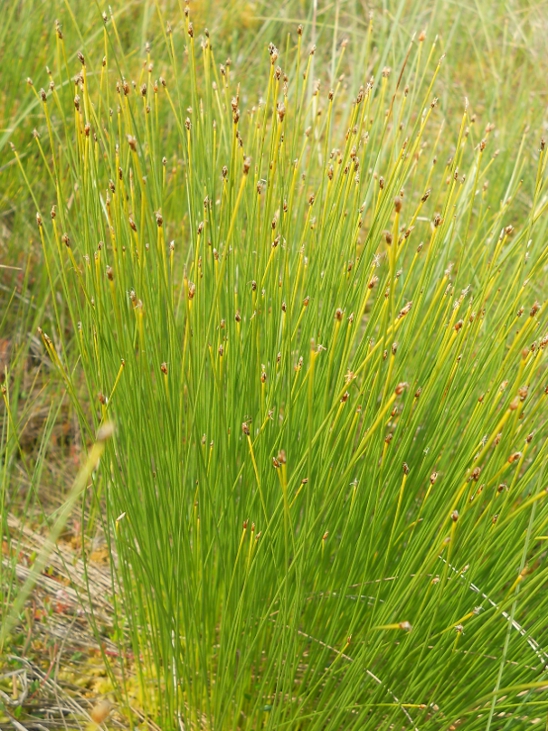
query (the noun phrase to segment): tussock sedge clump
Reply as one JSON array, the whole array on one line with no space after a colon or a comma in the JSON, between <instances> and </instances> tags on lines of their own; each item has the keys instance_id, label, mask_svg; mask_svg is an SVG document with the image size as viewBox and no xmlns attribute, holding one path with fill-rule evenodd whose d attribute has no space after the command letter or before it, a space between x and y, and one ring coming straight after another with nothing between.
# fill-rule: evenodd
<instances>
[{"instance_id":1,"label":"tussock sedge clump","mask_svg":"<svg viewBox=\"0 0 548 731\"><path fill-rule=\"evenodd\" d=\"M139 678L142 713L164 729L504 729L546 716L548 659L546 557L548 527L546 323L543 280L548 262L545 140L498 154L490 121L478 122L463 99L461 119L445 119L435 97L440 52L423 33L415 38L398 68L364 69L360 88L345 83L345 43L337 47L333 88L326 86L322 58L297 27L257 60L269 73L260 97L217 58L207 29L193 27L188 4L178 24L163 23L168 62L157 68L149 45L139 75L131 77L112 16L104 15L104 59L81 54L69 65L62 32L57 37L59 63L48 89L30 89L40 100L46 132L34 137L56 203L35 215L52 296L52 315L39 332L49 358L64 380L89 444L103 423L116 424L83 501L88 533L102 525L112 557L112 595L123 676ZM120 686L119 707L131 717L130 703ZM529 175L528 194L520 197L522 175ZM13 150L24 177L26 162Z\"/></svg>"}]
</instances>

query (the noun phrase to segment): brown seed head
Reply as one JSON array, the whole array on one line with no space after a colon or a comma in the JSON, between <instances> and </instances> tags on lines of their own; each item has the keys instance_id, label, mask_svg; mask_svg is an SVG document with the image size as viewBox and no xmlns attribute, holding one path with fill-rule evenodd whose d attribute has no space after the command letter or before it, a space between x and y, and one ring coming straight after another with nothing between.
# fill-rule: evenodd
<instances>
[{"instance_id":1,"label":"brown seed head","mask_svg":"<svg viewBox=\"0 0 548 731\"><path fill-rule=\"evenodd\" d=\"M410 311L412 307L412 302L410 301L401 309L398 315L398 319L401 319L407 315Z\"/></svg>"}]
</instances>

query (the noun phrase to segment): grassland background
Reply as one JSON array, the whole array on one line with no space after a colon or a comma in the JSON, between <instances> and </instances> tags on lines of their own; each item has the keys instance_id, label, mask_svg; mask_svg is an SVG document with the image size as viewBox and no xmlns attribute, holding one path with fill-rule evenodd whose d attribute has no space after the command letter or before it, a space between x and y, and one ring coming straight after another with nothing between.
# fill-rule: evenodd
<instances>
[{"instance_id":1,"label":"grassland background","mask_svg":"<svg viewBox=\"0 0 548 731\"><path fill-rule=\"evenodd\" d=\"M401 2L367 3L355 0L328 2L235 2L197 0L190 5L195 28L209 27L218 63L229 57L234 76L240 81L243 104L261 94L267 83L269 70L267 45L272 41L283 48L287 32L303 23L306 44L316 44L315 69L325 89L335 81L334 58L344 38L348 40L343 70L349 95L361 85L366 70L377 77L386 65L398 70L411 42L423 29L430 44L437 37L436 56L445 55L436 85L440 114L449 135L455 137L466 98L480 128L493 123L492 143L500 152L493 165L490 184L503 186L518 178L524 181L514 201L516 216L530 208L534 189L538 140L548 132L548 3L483 1L463 2L405 0ZM4 411L2 473L4 501L3 528L19 532L31 546L57 515L82 460L82 439L76 415L57 372L50 367L36 329L54 321L53 304L36 223L36 200L46 210L55 202L32 132L47 133L42 107L26 80L30 77L36 90L49 84L46 66L56 67L56 21L60 22L72 69L78 51L95 60L102 56L103 38L102 4L94 2L21 0L1 3L0 50L0 327L0 361L4 377L10 382L10 408L16 422L8 428ZM143 63L145 44L151 42L157 73L170 68L156 6L177 28L182 22L179 2L112 2L110 7L116 18L128 68L138 75ZM57 666L55 683L85 707L110 684L107 675L92 664L96 661L82 662L80 645L70 655L75 659L65 674ZM37 659L42 646L44 655L54 659L65 634L51 630L32 651L23 633L18 642ZM78 519L72 518L64 547L79 552ZM12 144L20 156L36 197L33 202L11 151ZM60 301L61 319L69 339L73 336L68 314ZM542 303L547 299L543 280L535 283L534 297ZM104 548L100 540L90 548L100 565ZM375 30L371 48L365 42L370 22ZM83 688L73 681L75 673L87 677ZM520 153L518 169L511 166ZM63 560L56 567L62 575Z\"/></svg>"}]
</instances>

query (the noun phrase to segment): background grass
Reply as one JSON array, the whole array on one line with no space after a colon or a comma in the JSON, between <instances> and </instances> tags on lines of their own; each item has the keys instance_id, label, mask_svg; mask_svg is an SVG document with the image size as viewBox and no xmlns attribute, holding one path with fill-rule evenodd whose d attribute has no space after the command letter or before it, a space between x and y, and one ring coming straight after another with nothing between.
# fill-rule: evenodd
<instances>
[{"instance_id":1,"label":"background grass","mask_svg":"<svg viewBox=\"0 0 548 731\"><path fill-rule=\"evenodd\" d=\"M117 563L111 579L108 638L119 660L108 665L122 722L226 728L389 728L505 728L545 717L544 668L546 657L544 458L545 166L538 146L545 130L546 4L402 3L370 8L358 3L192 4L196 51L207 23L217 63L193 72L183 8L165 3L115 4L106 29L95 4L26 2L12 5L2 29L1 129L2 255L3 279L2 355L5 366L2 484L4 618L15 596L19 534L14 517L60 527L67 491L98 426L113 417L118 430L72 530L86 567L95 543L106 542ZM372 74L376 81L355 155L346 136L355 95ZM274 41L291 84L285 118L279 121L267 44ZM87 81L81 94L82 116L74 115L74 76L82 71L76 52L85 54ZM166 79L148 116L138 89L162 75ZM80 600L102 641L89 582ZM92 154L83 128L93 102L97 146ZM238 94L243 149L233 135L231 99ZM104 205L110 179L114 238L105 228ZM126 99L114 87L123 76L138 83ZM115 241L139 252L140 264L122 254ZM439 99L422 131L421 115L435 95ZM340 171L359 158L359 180ZM404 138L417 159L399 158ZM249 175L241 175L245 152L253 157ZM218 67L231 58L226 88ZM326 166L333 148L335 169L331 185ZM400 250L392 244L413 225ZM216 70L218 98L207 81ZM122 98L123 114L107 115ZM295 27L303 23L302 55ZM170 20L174 45L163 34ZM261 95L268 105L251 111ZM50 93L48 65L57 87ZM403 198L401 217L393 198Z\"/></svg>"}]
</instances>

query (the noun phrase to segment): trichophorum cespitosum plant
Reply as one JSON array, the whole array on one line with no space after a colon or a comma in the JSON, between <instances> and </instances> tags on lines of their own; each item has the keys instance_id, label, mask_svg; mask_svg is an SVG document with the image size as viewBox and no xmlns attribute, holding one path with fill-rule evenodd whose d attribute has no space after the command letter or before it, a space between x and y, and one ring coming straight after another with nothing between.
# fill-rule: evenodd
<instances>
[{"instance_id":1,"label":"trichophorum cespitosum plant","mask_svg":"<svg viewBox=\"0 0 548 731\"><path fill-rule=\"evenodd\" d=\"M545 543L548 524L544 278L548 261L544 141L526 136L520 149L496 156L491 125L480 125L463 99L461 119L446 119L435 97L440 52L421 34L397 68L366 70L359 90L345 83L345 43L339 47L333 89L323 84L322 58L296 28L256 61L269 71L260 99L228 63L217 65L209 32L193 27L187 7L176 28L164 23L162 62L155 67L153 47L133 81L112 17L105 16L105 56L68 63L63 37L57 37L59 63L48 90L32 90L40 97L48 133L36 138L56 205L36 213L44 261L55 297L41 337L76 406L88 444L101 424L112 421L116 428L84 499L89 533L102 524L111 550L116 627L125 673L139 677L142 711L163 728L381 729L506 728L503 713L532 718L544 703L548 657ZM525 156L536 160L537 178L521 182Z\"/></svg>"}]
</instances>

